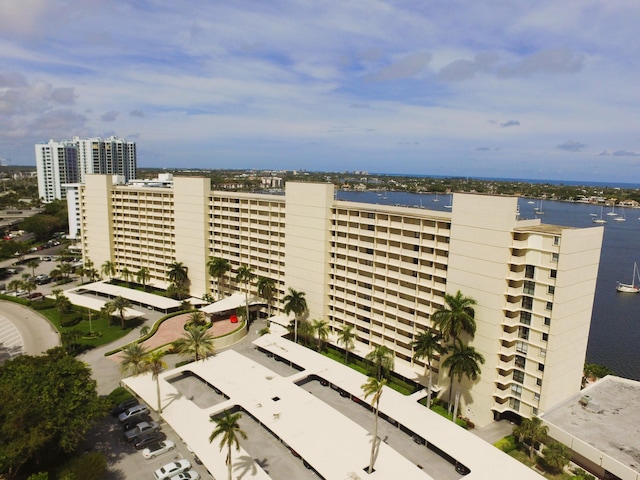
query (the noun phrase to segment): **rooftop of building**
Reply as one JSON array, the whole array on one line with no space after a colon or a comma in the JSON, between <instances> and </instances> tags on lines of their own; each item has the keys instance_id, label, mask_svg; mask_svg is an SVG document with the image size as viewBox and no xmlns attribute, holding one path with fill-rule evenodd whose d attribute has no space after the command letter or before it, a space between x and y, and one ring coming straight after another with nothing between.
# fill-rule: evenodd
<instances>
[{"instance_id":1,"label":"rooftop of building","mask_svg":"<svg viewBox=\"0 0 640 480\"><path fill-rule=\"evenodd\" d=\"M607 376L584 389L578 394L568 399L542 415L543 420L550 425L588 444L617 461L636 471L640 471L640 382L613 376Z\"/></svg>"}]
</instances>

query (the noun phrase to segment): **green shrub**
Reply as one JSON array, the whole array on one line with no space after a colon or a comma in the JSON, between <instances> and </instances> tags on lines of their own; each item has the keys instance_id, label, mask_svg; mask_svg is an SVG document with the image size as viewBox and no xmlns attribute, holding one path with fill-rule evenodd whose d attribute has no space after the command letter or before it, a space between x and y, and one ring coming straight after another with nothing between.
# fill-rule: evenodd
<instances>
[{"instance_id":1,"label":"green shrub","mask_svg":"<svg viewBox=\"0 0 640 480\"><path fill-rule=\"evenodd\" d=\"M110 407L115 406L133 397L130 391L123 387L118 387L111 392L110 392L106 399Z\"/></svg>"},{"instance_id":2,"label":"green shrub","mask_svg":"<svg viewBox=\"0 0 640 480\"><path fill-rule=\"evenodd\" d=\"M50 309L55 307L55 300L49 298L45 298L41 300L36 302L32 302L30 306L32 309L37 311L42 310Z\"/></svg>"},{"instance_id":3,"label":"green shrub","mask_svg":"<svg viewBox=\"0 0 640 480\"><path fill-rule=\"evenodd\" d=\"M73 313L65 315L63 321L59 322L62 327L70 327L78 325L82 320L83 318L82 313L78 312L73 312Z\"/></svg>"},{"instance_id":4,"label":"green shrub","mask_svg":"<svg viewBox=\"0 0 640 480\"><path fill-rule=\"evenodd\" d=\"M61 467L58 478L62 479L87 480L101 480L104 476L107 470L107 461L105 455L99 452L90 452L81 456L73 458Z\"/></svg>"},{"instance_id":5,"label":"green shrub","mask_svg":"<svg viewBox=\"0 0 640 480\"><path fill-rule=\"evenodd\" d=\"M517 448L517 441L514 435L509 435L494 443L494 446L506 453L513 451Z\"/></svg>"}]
</instances>

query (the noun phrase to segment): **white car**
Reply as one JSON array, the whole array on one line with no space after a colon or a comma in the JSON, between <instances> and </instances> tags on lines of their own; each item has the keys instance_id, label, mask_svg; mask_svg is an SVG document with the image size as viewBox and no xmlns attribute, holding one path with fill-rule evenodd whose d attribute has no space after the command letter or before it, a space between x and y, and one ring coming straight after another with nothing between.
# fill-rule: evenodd
<instances>
[{"instance_id":1,"label":"white car","mask_svg":"<svg viewBox=\"0 0 640 480\"><path fill-rule=\"evenodd\" d=\"M147 459L151 459L162 454L172 450L175 448L175 442L168 440L161 441L155 442L142 450L143 457Z\"/></svg>"},{"instance_id":2,"label":"white car","mask_svg":"<svg viewBox=\"0 0 640 480\"><path fill-rule=\"evenodd\" d=\"M200 475L197 471L193 470L189 470L189 471L179 474L176 476L171 479L173 480L198 480L200 479Z\"/></svg>"},{"instance_id":3,"label":"white car","mask_svg":"<svg viewBox=\"0 0 640 480\"><path fill-rule=\"evenodd\" d=\"M192 467L189 461L185 459L181 459L176 461L168 463L154 472L154 476L155 480L167 480L181 473L188 471Z\"/></svg>"}]
</instances>

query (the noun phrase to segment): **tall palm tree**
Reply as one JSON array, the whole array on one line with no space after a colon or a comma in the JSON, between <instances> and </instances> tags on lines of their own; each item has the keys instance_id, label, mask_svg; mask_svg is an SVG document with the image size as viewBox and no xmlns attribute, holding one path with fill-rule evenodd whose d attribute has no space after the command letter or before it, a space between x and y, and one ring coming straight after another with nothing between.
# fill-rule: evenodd
<instances>
[{"instance_id":1,"label":"tall palm tree","mask_svg":"<svg viewBox=\"0 0 640 480\"><path fill-rule=\"evenodd\" d=\"M290 287L288 290L289 292L283 299L284 305L283 312L287 315L294 312L294 342L297 343L298 334L297 331L299 317L303 315L307 310L307 303L305 297L305 292L298 291Z\"/></svg>"},{"instance_id":2,"label":"tall palm tree","mask_svg":"<svg viewBox=\"0 0 640 480\"><path fill-rule=\"evenodd\" d=\"M321 351L323 344L323 342L327 340L329 333L329 325L327 321L321 319L317 319L312 321L312 328L316 335L318 342L318 350Z\"/></svg>"},{"instance_id":3,"label":"tall palm tree","mask_svg":"<svg viewBox=\"0 0 640 480\"><path fill-rule=\"evenodd\" d=\"M189 283L188 274L188 268L181 262L173 262L168 266L167 277L169 281L173 286L178 297L179 298L185 298L188 294L188 287Z\"/></svg>"},{"instance_id":4,"label":"tall palm tree","mask_svg":"<svg viewBox=\"0 0 640 480\"><path fill-rule=\"evenodd\" d=\"M107 260L102 264L101 269L101 273L106 276L109 277L110 280L115 276L116 272L116 268L115 263L109 260Z\"/></svg>"},{"instance_id":5,"label":"tall palm tree","mask_svg":"<svg viewBox=\"0 0 640 480\"><path fill-rule=\"evenodd\" d=\"M147 355L145 361L145 365L144 369L152 374L152 379L156 381L158 413L162 413L161 396L159 377L159 374L168 367L163 358L166 353L160 350L156 350Z\"/></svg>"},{"instance_id":6,"label":"tall palm tree","mask_svg":"<svg viewBox=\"0 0 640 480\"><path fill-rule=\"evenodd\" d=\"M435 354L441 355L447 350L442 344L443 337L442 334L431 329L427 329L416 336L414 341L412 344L414 351L414 359L421 359L426 358L427 362L425 365L425 376L427 376L428 382L427 408L431 407L432 381L433 376L432 367L432 360Z\"/></svg>"},{"instance_id":7,"label":"tall palm tree","mask_svg":"<svg viewBox=\"0 0 640 480\"><path fill-rule=\"evenodd\" d=\"M345 352L345 364L349 363L348 362L348 355L349 351L354 349L355 345L354 340L356 336L353 332L353 325L345 325L342 329L338 334L337 339L337 343L343 345Z\"/></svg>"},{"instance_id":8,"label":"tall palm tree","mask_svg":"<svg viewBox=\"0 0 640 480\"><path fill-rule=\"evenodd\" d=\"M374 434L372 440L372 445L369 465L368 470L369 474L373 472L378 442L378 428L379 406L380 398L383 392L383 387L388 383L386 379L379 380L374 377L369 377L367 382L361 386L366 400L372 394L371 405L374 410Z\"/></svg>"},{"instance_id":9,"label":"tall palm tree","mask_svg":"<svg viewBox=\"0 0 640 480\"><path fill-rule=\"evenodd\" d=\"M462 341L458 339L452 353L443 363L443 367L448 368L448 374L451 378L450 391L450 395L453 388L453 379L456 378L459 385L456 391L455 402L452 419L455 423L457 412L459 402L461 382L464 376L473 381L477 380L481 370L479 366L485 362L484 357L471 346L464 345Z\"/></svg>"},{"instance_id":10,"label":"tall palm tree","mask_svg":"<svg viewBox=\"0 0 640 480\"><path fill-rule=\"evenodd\" d=\"M101 307L100 312L104 315L105 315L108 320L109 325L111 326L112 324L112 317L116 310L115 305L111 302L107 302Z\"/></svg>"},{"instance_id":11,"label":"tall palm tree","mask_svg":"<svg viewBox=\"0 0 640 480\"><path fill-rule=\"evenodd\" d=\"M556 441L550 441L545 447L542 452L545 463L557 472L561 472L563 469L569 462L571 458L571 453L566 445Z\"/></svg>"},{"instance_id":12,"label":"tall palm tree","mask_svg":"<svg viewBox=\"0 0 640 480\"><path fill-rule=\"evenodd\" d=\"M240 412L232 414L225 410L223 417L217 418L211 418L211 421L216 423L216 427L211 434L209 438L209 443L213 442L216 438L221 437L219 446L221 451L226 447L228 448L226 463L228 467L228 480L232 480L232 447L235 446L237 452L240 449L239 438L247 439L247 435L240 427L239 420L242 416Z\"/></svg>"},{"instance_id":13,"label":"tall palm tree","mask_svg":"<svg viewBox=\"0 0 640 480\"><path fill-rule=\"evenodd\" d=\"M365 358L371 362L372 362L376 376L379 381L382 377L387 375L394 367L394 356L392 351L387 347L383 345L380 345L373 348L373 350L367 354Z\"/></svg>"},{"instance_id":14,"label":"tall palm tree","mask_svg":"<svg viewBox=\"0 0 640 480\"><path fill-rule=\"evenodd\" d=\"M148 353L144 346L138 343L130 344L121 350L122 358L120 362L120 371L124 374L129 374L136 376L145 371L145 363Z\"/></svg>"},{"instance_id":15,"label":"tall palm tree","mask_svg":"<svg viewBox=\"0 0 640 480\"><path fill-rule=\"evenodd\" d=\"M260 296L267 301L268 308L267 321L267 327L271 326L270 325L270 318L272 314L272 303L276 289L276 284L274 280L270 278L262 276L259 276L256 283L257 291Z\"/></svg>"},{"instance_id":16,"label":"tall palm tree","mask_svg":"<svg viewBox=\"0 0 640 480\"><path fill-rule=\"evenodd\" d=\"M37 258L31 258L27 261L26 265L29 269L30 267L32 271L32 277L35 276L35 269L39 266L40 262L41 261Z\"/></svg>"},{"instance_id":17,"label":"tall palm tree","mask_svg":"<svg viewBox=\"0 0 640 480\"><path fill-rule=\"evenodd\" d=\"M239 267L236 273L236 282L245 284L245 298L246 314L247 324L249 321L249 303L248 298L250 285L256 277L252 270L249 266L244 265Z\"/></svg>"},{"instance_id":18,"label":"tall palm tree","mask_svg":"<svg viewBox=\"0 0 640 480\"><path fill-rule=\"evenodd\" d=\"M150 278L150 273L148 268L146 267L142 267L135 274L137 282L143 285L143 287L146 291L147 287L147 283L149 282Z\"/></svg>"},{"instance_id":19,"label":"tall palm tree","mask_svg":"<svg viewBox=\"0 0 640 480\"><path fill-rule=\"evenodd\" d=\"M133 276L133 272L126 267L124 267L121 271L121 277L129 286L130 282L130 281Z\"/></svg>"},{"instance_id":20,"label":"tall palm tree","mask_svg":"<svg viewBox=\"0 0 640 480\"><path fill-rule=\"evenodd\" d=\"M535 416L534 417L523 419L519 426L514 428L513 433L518 437L520 442L522 442L524 438L530 441L529 450L529 456L530 460L533 460L534 452L536 443L545 443L548 435L548 428L539 417Z\"/></svg>"},{"instance_id":21,"label":"tall palm tree","mask_svg":"<svg viewBox=\"0 0 640 480\"><path fill-rule=\"evenodd\" d=\"M131 307L131 302L127 299L121 296L117 296L111 302L114 308L118 313L121 321L121 326L124 330L125 326L125 318L124 313L127 308Z\"/></svg>"},{"instance_id":22,"label":"tall palm tree","mask_svg":"<svg viewBox=\"0 0 640 480\"><path fill-rule=\"evenodd\" d=\"M476 330L475 313L473 306L477 304L474 299L465 296L459 291L454 295L444 294L445 305L438 309L432 316L432 321L442 334L445 342L451 340L451 344L455 345L457 339L463 332L469 334L472 339Z\"/></svg>"},{"instance_id":23,"label":"tall palm tree","mask_svg":"<svg viewBox=\"0 0 640 480\"><path fill-rule=\"evenodd\" d=\"M216 278L217 285L219 297L219 299L222 299L223 293L223 288L224 278L227 273L231 270L231 266L229 261L225 259L218 257L210 257L207 263L208 272L211 277Z\"/></svg>"},{"instance_id":24,"label":"tall palm tree","mask_svg":"<svg viewBox=\"0 0 640 480\"><path fill-rule=\"evenodd\" d=\"M195 326L200 327L204 326L206 322L206 318L204 313L201 311L195 311L191 313L190 312L188 319L187 324L191 326Z\"/></svg>"},{"instance_id":25,"label":"tall palm tree","mask_svg":"<svg viewBox=\"0 0 640 480\"><path fill-rule=\"evenodd\" d=\"M205 327L191 326L186 328L185 332L181 338L173 342L173 344L177 352L182 356L194 356L196 362L207 357L214 355L215 351L214 342L214 338Z\"/></svg>"}]
</instances>

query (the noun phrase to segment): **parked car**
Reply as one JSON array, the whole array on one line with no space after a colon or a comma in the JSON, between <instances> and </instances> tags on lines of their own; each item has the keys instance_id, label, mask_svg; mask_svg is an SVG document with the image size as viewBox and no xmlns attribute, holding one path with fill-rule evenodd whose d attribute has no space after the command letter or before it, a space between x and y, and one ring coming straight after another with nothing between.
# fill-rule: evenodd
<instances>
[{"instance_id":1,"label":"parked car","mask_svg":"<svg viewBox=\"0 0 640 480\"><path fill-rule=\"evenodd\" d=\"M147 459L151 459L170 451L175 448L175 443L170 440L164 440L159 442L155 442L142 450L142 456Z\"/></svg>"},{"instance_id":2,"label":"parked car","mask_svg":"<svg viewBox=\"0 0 640 480\"><path fill-rule=\"evenodd\" d=\"M174 477L172 477L172 480L198 480L200 479L200 475L197 471L193 470L189 470L189 471L182 473L179 474Z\"/></svg>"},{"instance_id":3,"label":"parked car","mask_svg":"<svg viewBox=\"0 0 640 480\"><path fill-rule=\"evenodd\" d=\"M133 443L134 449L138 450L142 449L154 443L164 440L165 436L163 433L158 431L159 432L154 432L147 434L139 436Z\"/></svg>"},{"instance_id":4,"label":"parked car","mask_svg":"<svg viewBox=\"0 0 640 480\"><path fill-rule=\"evenodd\" d=\"M154 421L149 422L140 422L133 428L124 432L124 437L127 442L132 442L138 438L142 435L160 430L160 425Z\"/></svg>"},{"instance_id":5,"label":"parked car","mask_svg":"<svg viewBox=\"0 0 640 480\"><path fill-rule=\"evenodd\" d=\"M154 472L154 476L155 480L167 480L177 475L190 470L191 466L190 462L185 459L181 459L169 463L158 469Z\"/></svg>"},{"instance_id":6,"label":"parked car","mask_svg":"<svg viewBox=\"0 0 640 480\"><path fill-rule=\"evenodd\" d=\"M148 422L152 421L151 417L148 415L142 415L134 417L133 417L129 419L122 423L123 431L124 432L130 430L138 425L138 423L144 422Z\"/></svg>"},{"instance_id":7,"label":"parked car","mask_svg":"<svg viewBox=\"0 0 640 480\"><path fill-rule=\"evenodd\" d=\"M139 404L137 399L135 398L131 398L127 400L118 404L111 409L111 415L115 417L115 416L119 416L119 415L127 410L132 407Z\"/></svg>"},{"instance_id":8,"label":"parked car","mask_svg":"<svg viewBox=\"0 0 640 480\"><path fill-rule=\"evenodd\" d=\"M132 407L121 413L118 417L120 422L124 422L130 418L142 415L148 414L149 412L148 408L145 405L139 404Z\"/></svg>"}]
</instances>

